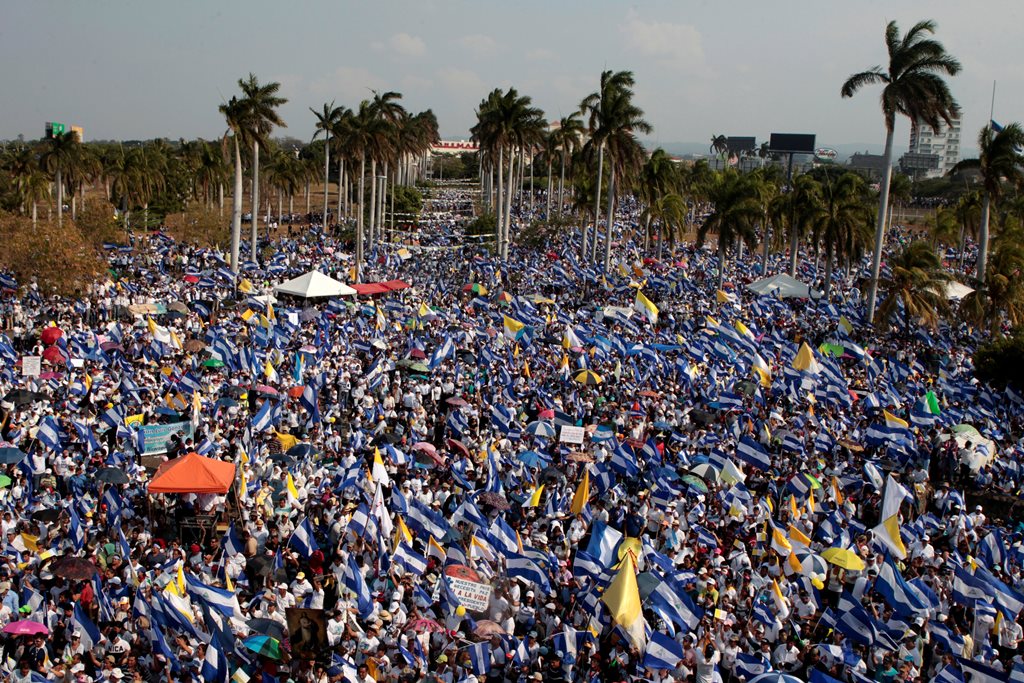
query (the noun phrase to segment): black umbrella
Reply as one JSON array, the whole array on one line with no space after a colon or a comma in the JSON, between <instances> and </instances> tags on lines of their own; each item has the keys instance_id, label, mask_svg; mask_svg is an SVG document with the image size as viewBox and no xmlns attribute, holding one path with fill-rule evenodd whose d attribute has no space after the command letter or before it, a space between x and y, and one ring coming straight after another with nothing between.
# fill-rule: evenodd
<instances>
[{"instance_id":1,"label":"black umbrella","mask_svg":"<svg viewBox=\"0 0 1024 683\"><path fill-rule=\"evenodd\" d=\"M42 508L33 512L32 512L30 516L32 520L50 523L55 522L59 517L60 513L58 509L52 508Z\"/></svg>"},{"instance_id":2,"label":"black umbrella","mask_svg":"<svg viewBox=\"0 0 1024 683\"><path fill-rule=\"evenodd\" d=\"M43 400L47 398L42 394L24 389L17 389L10 392L4 397L3 401L11 403L18 407Z\"/></svg>"},{"instance_id":3,"label":"black umbrella","mask_svg":"<svg viewBox=\"0 0 1024 683\"><path fill-rule=\"evenodd\" d=\"M267 635L278 640L284 640L285 637L282 625L273 620L264 618L254 618L247 621L247 624L253 634Z\"/></svg>"},{"instance_id":4,"label":"black umbrella","mask_svg":"<svg viewBox=\"0 0 1024 683\"><path fill-rule=\"evenodd\" d=\"M99 481L109 484L125 484L129 482L129 478L123 470L113 467L104 467L98 471L95 477Z\"/></svg>"}]
</instances>

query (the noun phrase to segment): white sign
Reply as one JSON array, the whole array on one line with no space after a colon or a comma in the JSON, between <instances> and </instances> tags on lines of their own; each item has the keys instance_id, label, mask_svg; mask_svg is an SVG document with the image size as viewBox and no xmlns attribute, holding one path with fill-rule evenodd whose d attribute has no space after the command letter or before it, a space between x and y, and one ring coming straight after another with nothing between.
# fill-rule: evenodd
<instances>
[{"instance_id":1,"label":"white sign","mask_svg":"<svg viewBox=\"0 0 1024 683\"><path fill-rule=\"evenodd\" d=\"M492 587L489 585L454 576L448 575L447 578L451 591L456 597L461 605L471 612L483 612L487 610Z\"/></svg>"},{"instance_id":2,"label":"white sign","mask_svg":"<svg viewBox=\"0 0 1024 683\"><path fill-rule=\"evenodd\" d=\"M563 425L561 428L559 440L564 443L581 444L584 442L585 428L578 426L573 426Z\"/></svg>"},{"instance_id":3,"label":"white sign","mask_svg":"<svg viewBox=\"0 0 1024 683\"><path fill-rule=\"evenodd\" d=\"M22 372L23 376L33 376L38 377L41 373L41 356L24 356L22 359Z\"/></svg>"}]
</instances>

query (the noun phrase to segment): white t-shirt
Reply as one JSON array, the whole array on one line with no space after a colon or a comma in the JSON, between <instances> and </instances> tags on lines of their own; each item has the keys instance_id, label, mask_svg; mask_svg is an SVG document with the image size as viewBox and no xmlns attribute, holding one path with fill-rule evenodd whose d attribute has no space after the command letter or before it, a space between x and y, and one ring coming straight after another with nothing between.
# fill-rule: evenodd
<instances>
[{"instance_id":1,"label":"white t-shirt","mask_svg":"<svg viewBox=\"0 0 1024 683\"><path fill-rule=\"evenodd\" d=\"M705 658L703 651L698 649L696 653L696 679L697 683L712 683L716 667L721 658L720 653L715 649L710 658Z\"/></svg>"}]
</instances>

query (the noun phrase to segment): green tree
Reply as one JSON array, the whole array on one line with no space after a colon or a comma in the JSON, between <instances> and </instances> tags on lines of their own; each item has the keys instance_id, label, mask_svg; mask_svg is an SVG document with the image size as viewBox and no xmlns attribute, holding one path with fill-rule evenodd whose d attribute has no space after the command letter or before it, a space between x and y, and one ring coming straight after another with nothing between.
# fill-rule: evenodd
<instances>
[{"instance_id":1,"label":"green tree","mask_svg":"<svg viewBox=\"0 0 1024 683\"><path fill-rule=\"evenodd\" d=\"M1024 154L1020 151L1024 145L1024 131L1018 123L1008 125L994 135L990 126L983 127L978 142L980 153L979 158L960 161L954 168L954 172L966 169L979 169L983 191L980 215L976 277L980 283L985 283L989 241L989 228L992 203L999 201L1003 194L1003 183L1007 181L1018 187L1024 186L1024 172L1021 167L1024 162Z\"/></svg>"},{"instance_id":2,"label":"green tree","mask_svg":"<svg viewBox=\"0 0 1024 683\"><path fill-rule=\"evenodd\" d=\"M959 109L942 75L955 76L961 69L960 63L946 52L942 44L930 37L935 32L935 23L931 21L920 21L901 37L896 21L887 24L885 40L889 61L887 72L879 66L852 75L845 81L841 89L842 98L851 97L863 87L876 84L884 84L881 99L883 116L886 129L885 158L875 230L875 240L867 305L869 320L874 318L889 199L893 157L893 137L897 114L908 116L913 125L927 125L936 131L944 120L948 126L959 114Z\"/></svg>"},{"instance_id":3,"label":"green tree","mask_svg":"<svg viewBox=\"0 0 1024 683\"><path fill-rule=\"evenodd\" d=\"M232 97L227 103L220 105L219 111L225 118L227 129L224 135L222 144L226 146L229 135L232 141L234 150L234 178L231 232L231 268L237 273L239 269L243 182L241 146L260 134L251 123L248 105L241 101L236 97Z\"/></svg>"},{"instance_id":4,"label":"green tree","mask_svg":"<svg viewBox=\"0 0 1024 683\"><path fill-rule=\"evenodd\" d=\"M618 72L604 71L601 78L601 89L585 98L581 104L581 111L588 115L591 143L599 146L598 186L599 192L603 167L603 152L607 150L610 158L608 191L607 195L608 209L605 231L605 243L604 270L610 269L612 239L613 235L616 173L623 174L640 167L643 157L643 150L636 137L637 133L649 134L654 128L643 118L644 112L633 103L633 89L634 81L632 72ZM596 260L597 220L596 218L592 260Z\"/></svg>"},{"instance_id":5,"label":"green tree","mask_svg":"<svg viewBox=\"0 0 1024 683\"><path fill-rule=\"evenodd\" d=\"M708 235L714 232L717 236L718 274L718 289L723 287L726 266L728 251L742 241L752 248L757 244L757 231L756 226L763 213L760 197L761 189L758 185L764 181L752 174L744 175L733 169L729 168L717 174L714 182L709 189L708 196L714 207L713 211L697 230L697 246L702 247Z\"/></svg>"},{"instance_id":6,"label":"green tree","mask_svg":"<svg viewBox=\"0 0 1024 683\"><path fill-rule=\"evenodd\" d=\"M342 120L345 113L344 108L336 107L333 100L330 104L324 104L322 114L311 108L309 109L317 119L313 140L323 133L325 141L324 152L324 177L323 200L323 223L326 227L328 221L329 202L328 198L330 184L329 180L330 166L330 140L332 131L337 127ZM342 193L342 176L339 170L338 188L339 200ZM339 160L339 169L342 168Z\"/></svg>"},{"instance_id":7,"label":"green tree","mask_svg":"<svg viewBox=\"0 0 1024 683\"><path fill-rule=\"evenodd\" d=\"M940 316L948 310L945 288L951 278L941 267L941 262L935 252L926 241L913 241L891 261L889 274L881 278L878 284L885 297L877 309L874 324L889 324L902 304L904 331L909 334L912 322L919 321L932 328L937 327Z\"/></svg>"},{"instance_id":8,"label":"green tree","mask_svg":"<svg viewBox=\"0 0 1024 683\"><path fill-rule=\"evenodd\" d=\"M74 165L80 143L77 134L71 131L54 135L46 141L45 147L40 162L41 167L50 174L54 181L57 207L58 226L63 226L63 212L65 181L65 174Z\"/></svg>"},{"instance_id":9,"label":"green tree","mask_svg":"<svg viewBox=\"0 0 1024 683\"><path fill-rule=\"evenodd\" d=\"M579 114L575 112L560 119L558 128L553 133L560 158L560 167L558 193L558 216L562 217L564 205L564 193L566 162L567 158L571 159L574 153L579 149L585 132L585 128Z\"/></svg>"},{"instance_id":10,"label":"green tree","mask_svg":"<svg viewBox=\"0 0 1024 683\"><path fill-rule=\"evenodd\" d=\"M820 195L821 201L815 209L812 219L813 231L816 236L815 245L824 244L826 260L824 294L826 300L830 299L834 263L837 258L842 259L850 245L858 241L854 236L858 234L863 235L866 230L870 230L871 217L871 209L868 202L868 190L864 179L855 173L847 172L834 179L830 175L821 186Z\"/></svg>"},{"instance_id":11,"label":"green tree","mask_svg":"<svg viewBox=\"0 0 1024 683\"><path fill-rule=\"evenodd\" d=\"M250 138L253 151L251 201L251 248L250 259L256 260L258 236L260 146L269 136L274 127L286 127L285 123L276 111L278 107L286 103L288 99L278 96L281 84L274 82L261 85L255 75L250 73L247 79L239 79L238 83L244 97L240 102L245 109L245 118L253 134Z\"/></svg>"}]
</instances>

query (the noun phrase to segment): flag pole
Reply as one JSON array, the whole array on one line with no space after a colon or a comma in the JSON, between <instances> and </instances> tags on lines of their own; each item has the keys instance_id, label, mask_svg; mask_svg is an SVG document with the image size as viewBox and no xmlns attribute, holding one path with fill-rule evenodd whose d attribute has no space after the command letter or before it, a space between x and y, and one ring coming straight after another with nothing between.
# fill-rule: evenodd
<instances>
[{"instance_id":1,"label":"flag pole","mask_svg":"<svg viewBox=\"0 0 1024 683\"><path fill-rule=\"evenodd\" d=\"M990 125L989 123L990 129L992 123L994 120L994 104L996 88L996 82L997 81L993 80L992 92L990 108Z\"/></svg>"}]
</instances>

